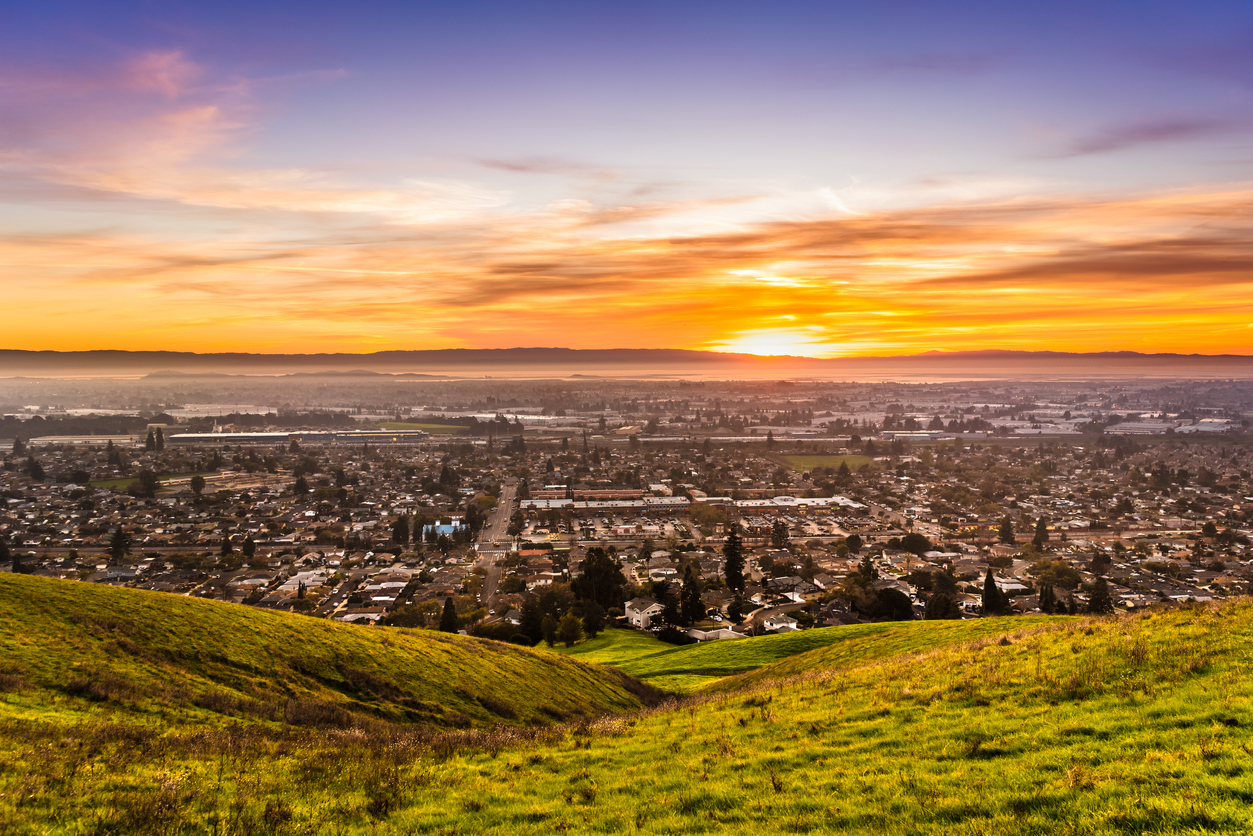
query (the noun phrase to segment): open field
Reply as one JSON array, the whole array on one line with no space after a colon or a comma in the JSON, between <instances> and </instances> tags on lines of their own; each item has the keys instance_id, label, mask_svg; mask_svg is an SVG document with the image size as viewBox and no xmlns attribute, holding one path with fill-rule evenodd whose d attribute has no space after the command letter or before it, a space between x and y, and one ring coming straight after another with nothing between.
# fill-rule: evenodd
<instances>
[{"instance_id":1,"label":"open field","mask_svg":"<svg viewBox=\"0 0 1253 836\"><path fill-rule=\"evenodd\" d=\"M441 424L404 422L385 422L380 424L381 428L388 430L417 430L424 431L433 435L462 435L468 433L468 428L464 426Z\"/></svg>"},{"instance_id":2,"label":"open field","mask_svg":"<svg viewBox=\"0 0 1253 836\"><path fill-rule=\"evenodd\" d=\"M586 644L581 652L658 672L746 669L696 696L647 710L630 710L630 696L600 702L628 713L567 725L438 734L421 725L378 721L352 701L383 703L332 672L355 665L400 689L410 669L430 704L461 699L466 712L489 692L528 720L527 701L549 705L565 688L580 695L616 693L605 669L576 662L579 654L533 653L469 640L255 613L258 622L232 623L229 606L60 582L70 598L57 596L58 582L0 576L0 831L8 833L493 833L1039 833L1246 832L1253 828L1248 751L1253 747L1253 670L1246 650L1253 637L1253 605L1245 600L1105 618L1017 618L873 625L783 636L652 652L651 639L611 633ZM315 692L348 706L338 722L306 725L188 706L180 691L210 681L219 689L231 670L244 691ZM67 687L67 674L98 683ZM63 614L65 607L82 607L80 621Z\"/></svg>"},{"instance_id":3,"label":"open field","mask_svg":"<svg viewBox=\"0 0 1253 836\"><path fill-rule=\"evenodd\" d=\"M792 469L798 472L811 471L816 468L833 468L838 469L841 463L847 463L848 468L852 471L856 471L864 465L873 463L871 457L859 455L785 455L780 458L787 462Z\"/></svg>"},{"instance_id":4,"label":"open field","mask_svg":"<svg viewBox=\"0 0 1253 836\"><path fill-rule=\"evenodd\" d=\"M124 477L115 479L94 481L87 483L91 487L113 490L125 490L139 482L137 477ZM207 477L219 475L217 471L209 471L205 472L194 472L167 474L158 476L158 482L166 482L179 479L189 479L196 475Z\"/></svg>"}]
</instances>

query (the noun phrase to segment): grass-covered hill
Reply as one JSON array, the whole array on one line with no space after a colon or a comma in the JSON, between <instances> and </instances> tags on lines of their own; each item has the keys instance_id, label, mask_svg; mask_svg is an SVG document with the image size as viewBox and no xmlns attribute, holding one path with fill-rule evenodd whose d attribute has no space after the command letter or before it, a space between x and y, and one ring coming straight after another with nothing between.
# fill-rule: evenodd
<instances>
[{"instance_id":1,"label":"grass-covered hill","mask_svg":"<svg viewBox=\"0 0 1253 836\"><path fill-rule=\"evenodd\" d=\"M183 724L216 724L229 719L321 727L342 727L377 721L440 728L552 722L639 708L650 691L615 670L499 643L425 631L374 629L180 596L0 573L0 682L9 692L9 716L54 716L66 721L103 716Z\"/></svg>"},{"instance_id":2,"label":"grass-covered hill","mask_svg":"<svg viewBox=\"0 0 1253 836\"><path fill-rule=\"evenodd\" d=\"M968 641L1039 623L1058 623L1061 619L1030 617L1008 621L991 619L962 622L935 622L924 626L903 622L854 625L785 633L744 640L708 642L675 647L639 631L610 629L594 639L555 651L593 662L614 666L653 686L690 694L704 690L739 690L750 684L791 676L805 671L838 666L852 660L865 661L928 649L957 641Z\"/></svg>"},{"instance_id":3,"label":"grass-covered hill","mask_svg":"<svg viewBox=\"0 0 1253 836\"><path fill-rule=\"evenodd\" d=\"M235 721L189 727L143 719L165 717L160 692L129 703L104 694L94 703L41 680L61 675L28 653L0 708L0 833L453 833L544 834L555 833L1231 833L1253 831L1253 603L1235 602L1097 619L1006 619L879 625L670 651L642 637L609 636L584 646L582 656L653 665L658 677L692 675L665 671L696 670L725 675L691 696L659 707L527 732L453 732L441 738L393 721L342 728L300 728L242 715ZM362 654L387 654L407 639L416 649L446 646L384 630L341 628L365 636ZM79 664L103 671L111 637L74 638L75 621L62 619L62 642L79 641L100 654ZM306 682L290 668L303 657L295 649L269 672L259 666L248 675L258 690L278 671L286 682ZM14 644L12 590L3 593L5 658ZM154 646L182 642L167 619L150 639ZM578 663L544 651L526 656L556 665ZM542 695L568 687L556 679L535 686ZM316 623L298 619L285 644ZM528 685L497 697L526 701ZM206 657L219 652L207 636L197 651ZM48 652L73 659L72 644ZM486 667L497 650L472 657ZM601 668L577 667L591 677Z\"/></svg>"}]
</instances>

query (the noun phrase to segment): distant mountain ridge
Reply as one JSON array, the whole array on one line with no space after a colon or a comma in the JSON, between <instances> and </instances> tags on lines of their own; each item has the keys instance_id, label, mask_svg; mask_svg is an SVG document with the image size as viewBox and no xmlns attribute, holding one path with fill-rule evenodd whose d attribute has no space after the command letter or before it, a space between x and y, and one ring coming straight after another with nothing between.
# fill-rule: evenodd
<instances>
[{"instance_id":1,"label":"distant mountain ridge","mask_svg":"<svg viewBox=\"0 0 1253 836\"><path fill-rule=\"evenodd\" d=\"M531 371L566 376L596 372L615 374L680 374L687 368L699 374L837 376L842 372L965 374L1044 374L1049 376L1073 374L1201 374L1205 376L1253 376L1253 356L1234 354L1210 355L1115 351L1080 353L1053 351L986 350L945 352L935 351L912 355L817 358L794 356L765 356L679 349L575 349L555 347L523 347L504 349L393 350L358 354L346 353L282 354L104 350L63 352L0 349L0 377L80 375L177 377L187 375L266 374L349 376L386 374L417 379L499 372Z\"/></svg>"}]
</instances>

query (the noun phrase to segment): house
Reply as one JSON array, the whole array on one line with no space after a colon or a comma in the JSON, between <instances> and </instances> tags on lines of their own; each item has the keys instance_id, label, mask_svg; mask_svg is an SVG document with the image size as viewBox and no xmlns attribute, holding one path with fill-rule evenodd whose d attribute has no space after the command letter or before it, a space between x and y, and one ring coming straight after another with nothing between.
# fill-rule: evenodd
<instances>
[{"instance_id":1,"label":"house","mask_svg":"<svg viewBox=\"0 0 1253 836\"><path fill-rule=\"evenodd\" d=\"M721 627L708 630L703 630L692 628L687 630L687 635L695 639L699 642L721 640L727 640L745 638L745 635L727 627Z\"/></svg>"},{"instance_id":2,"label":"house","mask_svg":"<svg viewBox=\"0 0 1253 836\"><path fill-rule=\"evenodd\" d=\"M800 629L799 624L796 620L785 614L780 613L766 617L763 621L763 629L769 632L786 632L795 631Z\"/></svg>"},{"instance_id":3,"label":"house","mask_svg":"<svg viewBox=\"0 0 1253 836\"><path fill-rule=\"evenodd\" d=\"M652 598L635 598L625 603L625 615L630 625L638 629L648 629L652 619L658 617L664 610L664 606Z\"/></svg>"}]
</instances>

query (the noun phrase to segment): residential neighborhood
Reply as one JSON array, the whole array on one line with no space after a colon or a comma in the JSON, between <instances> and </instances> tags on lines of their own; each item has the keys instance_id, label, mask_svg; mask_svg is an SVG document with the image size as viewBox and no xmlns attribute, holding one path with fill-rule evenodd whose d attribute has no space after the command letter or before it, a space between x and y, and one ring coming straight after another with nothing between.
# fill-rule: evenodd
<instances>
[{"instance_id":1,"label":"residential neighborhood","mask_svg":"<svg viewBox=\"0 0 1253 836\"><path fill-rule=\"evenodd\" d=\"M83 381L75 407L49 397L66 382L27 381L5 394L0 482L0 570L170 592L351 622L456 629L525 644L554 639L564 619L583 635L613 624L656 632L674 641L710 640L868 621L1139 608L1169 601L1201 601L1244 593L1249 589L1253 454L1248 428L1253 406L1247 387L1219 382L879 384L641 381L452 382L405 389L409 404L375 381L301 390L289 383L284 406L270 407L255 388L190 402L181 388L162 381L106 394Z\"/></svg>"}]
</instances>

